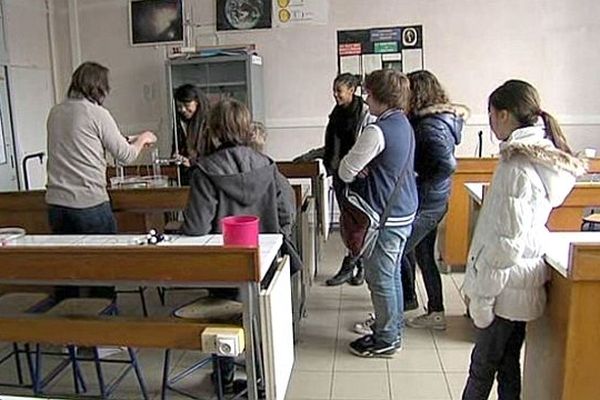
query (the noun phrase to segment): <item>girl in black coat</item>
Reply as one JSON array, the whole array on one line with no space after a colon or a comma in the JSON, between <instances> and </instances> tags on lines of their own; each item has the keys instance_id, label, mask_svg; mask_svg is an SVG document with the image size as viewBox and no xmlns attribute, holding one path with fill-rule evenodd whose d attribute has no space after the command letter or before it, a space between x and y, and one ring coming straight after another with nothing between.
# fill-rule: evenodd
<instances>
[{"instance_id":1,"label":"girl in black coat","mask_svg":"<svg viewBox=\"0 0 600 400\"><path fill-rule=\"evenodd\" d=\"M368 107L361 97L354 93L360 84L360 79L355 75L348 73L342 73L335 78L333 84L333 94L336 104L329 116L329 120L325 134L325 147L314 149L298 157L293 161L310 161L321 157L328 174L332 176L334 192L339 203L345 185L340 179L337 174L340 161L350 150L364 127L373 120L369 115ZM354 285L361 285L364 281L364 273L360 261L346 255L339 271L325 283L330 286L336 286L348 282Z\"/></svg>"}]
</instances>

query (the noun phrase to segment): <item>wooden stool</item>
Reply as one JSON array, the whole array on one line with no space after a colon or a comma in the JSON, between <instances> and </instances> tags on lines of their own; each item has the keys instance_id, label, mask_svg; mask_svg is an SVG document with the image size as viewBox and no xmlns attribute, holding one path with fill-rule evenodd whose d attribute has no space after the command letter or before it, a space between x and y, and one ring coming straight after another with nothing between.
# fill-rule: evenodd
<instances>
[{"instance_id":1,"label":"wooden stool","mask_svg":"<svg viewBox=\"0 0 600 400\"><path fill-rule=\"evenodd\" d=\"M186 304L174 310L172 315L178 318L205 322L240 323L243 311L243 306L241 302L226 299L210 297L204 297ZM222 378L220 366L222 358L214 354L202 359L188 367L174 376L169 378L170 349L165 349L163 372L163 383L161 393L161 400L165 400L168 389L169 390L193 399L198 399L200 398L186 391L174 387L175 384L212 361L213 368L215 373L213 383L217 385L217 396L218 400L222 400L224 396L222 385Z\"/></svg>"},{"instance_id":2,"label":"wooden stool","mask_svg":"<svg viewBox=\"0 0 600 400\"><path fill-rule=\"evenodd\" d=\"M32 313L39 312L50 306L51 302L49 294L42 293L14 292L16 293L8 293L0 296L0 317L13 316L26 313ZM0 365L14 356L18 384L4 383L0 383L0 386L13 387L32 387L32 385L25 385L23 377L20 359L20 354L26 354L30 378L34 377L33 364L31 358L31 354L29 350L29 345L25 343L25 350L20 349L17 343L13 342L11 351L6 355L0 359Z\"/></svg>"},{"instance_id":3,"label":"wooden stool","mask_svg":"<svg viewBox=\"0 0 600 400\"><path fill-rule=\"evenodd\" d=\"M102 360L97 346L91 347L92 357L78 355L75 346L67 343L68 357L67 363L71 364L73 374L74 386L76 394L87 391L81 370L79 366L79 361L94 361L101 398L107 400L128 372L133 368L144 399L148 399L144 380L134 349L127 347L130 360ZM52 316L69 317L89 317L101 315L116 315L116 307L113 301L109 299L91 298L70 298L62 301L45 314ZM41 354L39 345L36 345L36 354L34 388L34 395L41 395L43 388L49 384L66 366L63 362L42 380L41 375ZM102 362L129 364L110 384L105 383L101 365Z\"/></svg>"}]
</instances>

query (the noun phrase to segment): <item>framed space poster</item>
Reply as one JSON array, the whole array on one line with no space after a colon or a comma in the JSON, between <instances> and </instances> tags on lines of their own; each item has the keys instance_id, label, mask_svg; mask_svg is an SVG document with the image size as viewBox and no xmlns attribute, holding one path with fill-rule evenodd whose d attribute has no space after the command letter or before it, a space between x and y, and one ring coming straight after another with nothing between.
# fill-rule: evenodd
<instances>
[{"instance_id":1,"label":"framed space poster","mask_svg":"<svg viewBox=\"0 0 600 400\"><path fill-rule=\"evenodd\" d=\"M183 11L182 0L131 0L129 4L130 45L135 46L183 43Z\"/></svg>"},{"instance_id":2,"label":"framed space poster","mask_svg":"<svg viewBox=\"0 0 600 400\"><path fill-rule=\"evenodd\" d=\"M423 29L421 25L410 26L377 28L358 30L337 31L338 59L338 73L346 72L363 76L375 70L385 68L393 68L405 73L424 69L423 38Z\"/></svg>"},{"instance_id":3,"label":"framed space poster","mask_svg":"<svg viewBox=\"0 0 600 400\"><path fill-rule=\"evenodd\" d=\"M245 30L252 29L263 29L272 27L272 0L216 0L217 18L217 31Z\"/></svg>"}]
</instances>

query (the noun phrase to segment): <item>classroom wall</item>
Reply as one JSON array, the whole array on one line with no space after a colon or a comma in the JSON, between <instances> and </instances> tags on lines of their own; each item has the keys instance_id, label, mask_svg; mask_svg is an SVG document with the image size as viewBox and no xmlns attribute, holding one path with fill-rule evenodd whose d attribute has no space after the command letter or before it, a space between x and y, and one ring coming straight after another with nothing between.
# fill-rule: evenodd
<instances>
[{"instance_id":1,"label":"classroom wall","mask_svg":"<svg viewBox=\"0 0 600 400\"><path fill-rule=\"evenodd\" d=\"M42 188L45 183L45 160L41 164L34 159L28 165L29 175L25 177L21 165L24 156L46 150L46 133L45 122L48 111L54 102L53 96L54 90L52 75L47 5L45 0L3 0L5 38L8 55L7 66L12 123L15 139L15 144L18 172L22 187L24 187L24 179L28 179L31 188Z\"/></svg>"},{"instance_id":2,"label":"classroom wall","mask_svg":"<svg viewBox=\"0 0 600 400\"><path fill-rule=\"evenodd\" d=\"M530 0L526 2L513 0L432 0L425 2L402 0L330 0L328 24L308 25L257 31L215 33L215 0L187 0L187 15L193 25L190 45L198 46L254 43L264 60L266 118L268 133L267 152L277 159L288 159L305 150L321 144L328 113L334 104L331 93L331 82L336 73L336 30L419 24L423 25L425 66L439 76L454 101L468 105L473 115L466 129L463 144L457 149L460 156L473 156L476 150L477 131L484 130L484 154L497 153L497 145L490 140L487 122L487 95L507 78L522 78L534 84L541 93L544 108L559 117L574 148L595 147L599 149L600 99L597 95L600 78L595 72L600 64L600 54L595 49L600 38L600 27L597 23L600 4L594 0ZM69 3L76 4L76 16L80 29L78 37L81 60L94 60L110 66L113 90L106 103L124 132L133 133L143 129L153 129L161 135L161 150L168 153L170 129L168 122L164 63L167 50L163 47L130 47L128 33L128 0L56 0L53 19L55 26L54 58L57 68L54 79L58 93L64 93L72 69L73 47L69 29L74 23L66 11Z\"/></svg>"}]
</instances>

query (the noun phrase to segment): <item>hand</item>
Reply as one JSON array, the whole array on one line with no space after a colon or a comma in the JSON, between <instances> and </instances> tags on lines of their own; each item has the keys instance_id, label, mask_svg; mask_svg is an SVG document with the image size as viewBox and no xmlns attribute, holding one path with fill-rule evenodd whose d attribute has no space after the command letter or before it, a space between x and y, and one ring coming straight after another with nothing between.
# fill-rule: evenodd
<instances>
[{"instance_id":1,"label":"hand","mask_svg":"<svg viewBox=\"0 0 600 400\"><path fill-rule=\"evenodd\" d=\"M186 167L190 167L191 164L189 158L188 158L177 153L173 154L173 156L174 160L175 159L177 164L180 164Z\"/></svg>"},{"instance_id":2,"label":"hand","mask_svg":"<svg viewBox=\"0 0 600 400\"><path fill-rule=\"evenodd\" d=\"M157 137L153 132L149 131L145 131L141 133L140 136L142 136L142 140L144 141L144 145L148 145L153 144L157 142Z\"/></svg>"},{"instance_id":3,"label":"hand","mask_svg":"<svg viewBox=\"0 0 600 400\"><path fill-rule=\"evenodd\" d=\"M145 131L137 135L128 137L128 141L133 144L137 144L143 146L147 146L156 143L157 139L156 135L153 132L149 131Z\"/></svg>"}]
</instances>

